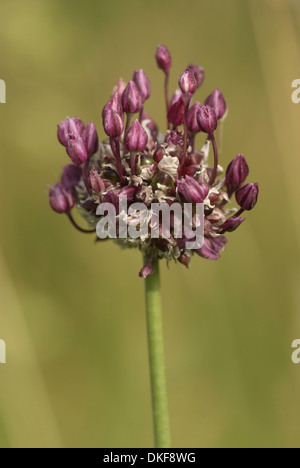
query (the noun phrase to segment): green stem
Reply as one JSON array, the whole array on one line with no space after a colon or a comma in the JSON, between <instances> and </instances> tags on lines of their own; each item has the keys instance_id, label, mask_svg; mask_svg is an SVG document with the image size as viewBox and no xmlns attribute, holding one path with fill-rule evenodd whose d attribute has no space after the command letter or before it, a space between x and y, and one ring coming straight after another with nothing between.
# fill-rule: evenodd
<instances>
[{"instance_id":1,"label":"green stem","mask_svg":"<svg viewBox=\"0 0 300 468\"><path fill-rule=\"evenodd\" d=\"M153 261L154 274L145 278L146 290L146 302L147 324L149 355L153 414L155 442L155 448L171 448L169 424L167 396L164 357L162 314L160 286L159 262L157 259Z\"/></svg>"}]
</instances>

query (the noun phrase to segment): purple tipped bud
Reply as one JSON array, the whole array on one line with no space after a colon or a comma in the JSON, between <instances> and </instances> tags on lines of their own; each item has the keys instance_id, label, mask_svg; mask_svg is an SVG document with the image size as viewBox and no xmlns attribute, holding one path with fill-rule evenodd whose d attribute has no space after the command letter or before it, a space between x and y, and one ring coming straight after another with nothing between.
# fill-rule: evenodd
<instances>
[{"instance_id":1,"label":"purple tipped bud","mask_svg":"<svg viewBox=\"0 0 300 468\"><path fill-rule=\"evenodd\" d=\"M202 203L207 196L209 192L209 187L205 184L201 185L192 177L185 175L185 179L177 181L178 192L182 195L187 202L192 203Z\"/></svg>"},{"instance_id":2,"label":"purple tipped bud","mask_svg":"<svg viewBox=\"0 0 300 468\"><path fill-rule=\"evenodd\" d=\"M76 118L67 118L67 119L60 122L57 127L57 136L59 141L63 146L67 146L70 134L74 134L80 136L85 127L83 122L80 119Z\"/></svg>"},{"instance_id":3,"label":"purple tipped bud","mask_svg":"<svg viewBox=\"0 0 300 468\"><path fill-rule=\"evenodd\" d=\"M248 211L253 209L257 202L259 190L258 183L249 183L251 184L247 184L239 189L236 193L236 200L237 202L243 210L247 210Z\"/></svg>"},{"instance_id":4,"label":"purple tipped bud","mask_svg":"<svg viewBox=\"0 0 300 468\"><path fill-rule=\"evenodd\" d=\"M88 123L82 134L82 138L86 146L87 150L89 154L93 154L97 152L99 147L99 143L97 131L95 125L92 123Z\"/></svg>"},{"instance_id":5,"label":"purple tipped bud","mask_svg":"<svg viewBox=\"0 0 300 468\"><path fill-rule=\"evenodd\" d=\"M202 85L205 78L205 73L203 68L199 66L191 64L188 68L192 69L192 70L194 73L196 80L197 84L197 88L198 88Z\"/></svg>"},{"instance_id":6,"label":"purple tipped bud","mask_svg":"<svg viewBox=\"0 0 300 468\"><path fill-rule=\"evenodd\" d=\"M139 120L135 120L129 129L126 135L125 140L125 144L129 151L135 152L139 152L144 150L147 144L148 138L147 132L144 129L140 123Z\"/></svg>"},{"instance_id":7,"label":"purple tipped bud","mask_svg":"<svg viewBox=\"0 0 300 468\"><path fill-rule=\"evenodd\" d=\"M65 213L71 210L74 206L76 202L74 195L72 191L67 189L60 182L53 187L50 187L49 192L49 199L52 209L58 213Z\"/></svg>"},{"instance_id":8,"label":"purple tipped bud","mask_svg":"<svg viewBox=\"0 0 300 468\"><path fill-rule=\"evenodd\" d=\"M157 48L155 56L158 68L163 70L167 74L171 66L172 62L171 56L168 50L165 46L161 45L160 44Z\"/></svg>"},{"instance_id":9,"label":"purple tipped bud","mask_svg":"<svg viewBox=\"0 0 300 468\"><path fill-rule=\"evenodd\" d=\"M127 113L135 113L140 112L142 108L143 102L142 96L134 81L131 80L127 85L122 95L122 99L121 101L123 110Z\"/></svg>"},{"instance_id":10,"label":"purple tipped bud","mask_svg":"<svg viewBox=\"0 0 300 468\"><path fill-rule=\"evenodd\" d=\"M217 88L213 91L211 95L206 99L205 104L210 106L215 110L217 119L221 119L225 114L227 109L227 106L221 90Z\"/></svg>"},{"instance_id":11,"label":"purple tipped bud","mask_svg":"<svg viewBox=\"0 0 300 468\"><path fill-rule=\"evenodd\" d=\"M199 110L198 109L198 113L197 117L198 123L203 132L208 133L206 134L211 134L216 130L217 126L217 120L215 111L212 107L208 106L201 106Z\"/></svg>"},{"instance_id":12,"label":"purple tipped bud","mask_svg":"<svg viewBox=\"0 0 300 468\"><path fill-rule=\"evenodd\" d=\"M223 230L225 232L232 232L236 230L242 223L245 219L246 218L240 217L230 217L232 218L228 218L222 226L220 226Z\"/></svg>"},{"instance_id":13,"label":"purple tipped bud","mask_svg":"<svg viewBox=\"0 0 300 468\"><path fill-rule=\"evenodd\" d=\"M198 255L199 255L204 258L212 260L216 260L220 258L220 254L225 248L226 240L225 236L221 236L219 237L213 238L209 238L205 237L203 246L198 250L196 251Z\"/></svg>"},{"instance_id":14,"label":"purple tipped bud","mask_svg":"<svg viewBox=\"0 0 300 468\"><path fill-rule=\"evenodd\" d=\"M154 273L153 265L153 255L151 255L149 260L148 264L147 264L143 267L139 273L139 275L140 277L145 279L146 278Z\"/></svg>"},{"instance_id":15,"label":"purple tipped bud","mask_svg":"<svg viewBox=\"0 0 300 468\"><path fill-rule=\"evenodd\" d=\"M229 196L244 182L247 177L249 173L249 168L247 162L242 154L238 154L229 164L226 171L226 175L225 184L227 185Z\"/></svg>"},{"instance_id":16,"label":"purple tipped bud","mask_svg":"<svg viewBox=\"0 0 300 468\"><path fill-rule=\"evenodd\" d=\"M88 152L84 142L82 138L79 136L72 134L69 139L68 142L66 149L67 153L73 162L74 163L78 165L82 164L84 162L88 159Z\"/></svg>"},{"instance_id":17,"label":"purple tipped bud","mask_svg":"<svg viewBox=\"0 0 300 468\"><path fill-rule=\"evenodd\" d=\"M144 101L150 97L151 91L151 86L149 78L148 78L142 68L138 70L135 70L133 74L133 80L140 92Z\"/></svg>"},{"instance_id":18,"label":"purple tipped bud","mask_svg":"<svg viewBox=\"0 0 300 468\"><path fill-rule=\"evenodd\" d=\"M110 110L106 111L103 117L103 125L105 133L110 137L113 138L119 137L122 134L124 126L123 125L123 120L119 113L113 110Z\"/></svg>"},{"instance_id":19,"label":"purple tipped bud","mask_svg":"<svg viewBox=\"0 0 300 468\"><path fill-rule=\"evenodd\" d=\"M202 131L202 130L198 122L197 116L199 111L201 107L201 103L198 101L188 110L187 115L187 126L189 131L195 133Z\"/></svg>"},{"instance_id":20,"label":"purple tipped bud","mask_svg":"<svg viewBox=\"0 0 300 468\"><path fill-rule=\"evenodd\" d=\"M175 127L176 127L183 124L184 120L185 104L183 97L180 97L179 100L174 103L170 108L168 112L168 122L172 123Z\"/></svg>"},{"instance_id":21,"label":"purple tipped bud","mask_svg":"<svg viewBox=\"0 0 300 468\"><path fill-rule=\"evenodd\" d=\"M79 182L81 178L82 174L82 169L78 166L73 164L69 164L69 165L64 166L63 171L61 178L61 181L63 185L66 189L70 189L77 185Z\"/></svg>"},{"instance_id":22,"label":"purple tipped bud","mask_svg":"<svg viewBox=\"0 0 300 468\"><path fill-rule=\"evenodd\" d=\"M184 72L180 75L178 83L180 87L182 92L185 94L193 94L196 92L197 88L197 83L195 75L192 69L187 68Z\"/></svg>"},{"instance_id":23,"label":"purple tipped bud","mask_svg":"<svg viewBox=\"0 0 300 468\"><path fill-rule=\"evenodd\" d=\"M98 194L103 193L101 192L105 191L105 186L104 182L101 178L94 166L92 168L89 176L90 180L90 184L93 190Z\"/></svg>"}]
</instances>

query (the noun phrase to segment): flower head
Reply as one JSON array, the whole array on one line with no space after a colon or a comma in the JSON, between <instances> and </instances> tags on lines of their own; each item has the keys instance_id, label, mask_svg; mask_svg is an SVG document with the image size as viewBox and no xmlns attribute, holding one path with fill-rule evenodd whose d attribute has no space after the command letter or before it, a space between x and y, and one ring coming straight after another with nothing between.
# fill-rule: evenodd
<instances>
[{"instance_id":1,"label":"flower head","mask_svg":"<svg viewBox=\"0 0 300 468\"><path fill-rule=\"evenodd\" d=\"M224 176L218 158L218 146L214 135L219 121L225 114L227 106L220 90L216 89L206 100L203 107L198 100L190 104L192 95L198 90L204 79L204 71L200 66L191 65L180 75L179 82L180 89L176 90L170 100L168 94L168 80L171 64L171 56L166 46L158 46L155 56L158 67L165 72L165 97L163 106L166 110L168 128L165 133L160 132L157 125L144 109L145 102L150 96L150 81L142 69L134 71L132 80L126 84L121 78L103 109L102 114L103 129L108 137L99 144L96 126L91 122L87 126L78 118L64 120L58 125L57 134L59 142L64 146L72 162L64 167L60 182L49 190L50 205L57 213L66 213L76 226L69 212L75 207L92 228L103 218L98 209L102 202L110 203L115 211L116 233L115 241L122 246L137 247L150 259L140 272L140 276L144 278L153 273L153 260L163 258L176 261L188 267L195 253L206 259L217 260L226 246L228 233L235 231L245 220L240 213L254 209L258 195L258 183L243 185L249 173L249 167L243 155L239 154L231 161ZM204 239L201 247L189 248L189 238L197 222L197 204L202 204L204 216ZM184 231L180 237L176 236L176 226L183 216L176 214L176 207L183 208L189 202L191 209L191 228ZM142 235L130 238L122 236L123 227L141 227L143 222L147 228L156 229L157 236ZM169 229L166 234L163 218L159 214L153 218L153 209L158 206L172 210ZM199 132L208 134L203 148L196 149L196 140ZM146 207L143 216L137 207ZM135 120L131 121L133 113L138 113ZM238 208L234 208L234 192ZM124 130L124 112L126 121Z\"/></svg>"}]
</instances>

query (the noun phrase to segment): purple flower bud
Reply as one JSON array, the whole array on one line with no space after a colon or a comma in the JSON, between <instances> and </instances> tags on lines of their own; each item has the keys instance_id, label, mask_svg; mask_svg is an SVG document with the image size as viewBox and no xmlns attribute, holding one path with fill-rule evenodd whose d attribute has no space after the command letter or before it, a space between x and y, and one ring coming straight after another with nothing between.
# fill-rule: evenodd
<instances>
[{"instance_id":1,"label":"purple flower bud","mask_svg":"<svg viewBox=\"0 0 300 468\"><path fill-rule=\"evenodd\" d=\"M118 137L122 134L124 126L123 125L123 120L120 114L113 110L110 110L106 111L103 117L103 124L104 130L107 135L112 138Z\"/></svg>"},{"instance_id":2,"label":"purple flower bud","mask_svg":"<svg viewBox=\"0 0 300 468\"><path fill-rule=\"evenodd\" d=\"M117 85L113 88L112 95L117 94L120 96L122 96L124 89L125 91L126 85L126 84L123 78L119 78Z\"/></svg>"},{"instance_id":3,"label":"purple flower bud","mask_svg":"<svg viewBox=\"0 0 300 468\"><path fill-rule=\"evenodd\" d=\"M148 78L142 68L138 70L135 70L133 74L133 80L140 92L144 101L150 97L151 91L151 86L149 78Z\"/></svg>"},{"instance_id":4,"label":"purple flower bud","mask_svg":"<svg viewBox=\"0 0 300 468\"><path fill-rule=\"evenodd\" d=\"M247 177L249 173L249 168L245 159L242 154L238 154L229 164L227 168L226 173L225 183L228 189L229 196L244 182Z\"/></svg>"},{"instance_id":5,"label":"purple flower bud","mask_svg":"<svg viewBox=\"0 0 300 468\"><path fill-rule=\"evenodd\" d=\"M177 89L176 89L171 98L170 106L171 106L177 102L178 102L178 101L183 95L181 90Z\"/></svg>"},{"instance_id":6,"label":"purple flower bud","mask_svg":"<svg viewBox=\"0 0 300 468\"><path fill-rule=\"evenodd\" d=\"M209 187L205 184L201 185L192 177L185 175L185 179L177 181L178 192L181 194L188 203L202 203L207 196L209 192Z\"/></svg>"},{"instance_id":7,"label":"purple flower bud","mask_svg":"<svg viewBox=\"0 0 300 468\"><path fill-rule=\"evenodd\" d=\"M139 120L135 120L129 129L126 135L125 140L125 144L129 151L135 152L139 152L144 150L147 144L148 138L147 132L144 129L140 123Z\"/></svg>"},{"instance_id":8,"label":"purple flower bud","mask_svg":"<svg viewBox=\"0 0 300 468\"><path fill-rule=\"evenodd\" d=\"M205 104L210 106L215 110L217 119L221 119L225 114L227 109L227 106L221 90L217 88L213 91L211 95L206 99Z\"/></svg>"},{"instance_id":9,"label":"purple flower bud","mask_svg":"<svg viewBox=\"0 0 300 468\"><path fill-rule=\"evenodd\" d=\"M93 190L98 194L103 193L101 192L105 191L105 186L104 182L101 178L94 166L92 168L89 176L90 180L90 184Z\"/></svg>"},{"instance_id":10,"label":"purple flower bud","mask_svg":"<svg viewBox=\"0 0 300 468\"><path fill-rule=\"evenodd\" d=\"M163 45L159 45L157 48L155 56L158 68L161 69L167 74L171 66L172 62L171 56L167 48Z\"/></svg>"},{"instance_id":11,"label":"purple flower bud","mask_svg":"<svg viewBox=\"0 0 300 468\"><path fill-rule=\"evenodd\" d=\"M82 138L79 136L72 134L71 134L69 138L68 143L66 149L67 153L73 162L74 163L78 165L82 164L84 162L88 159L88 152L84 142Z\"/></svg>"},{"instance_id":12,"label":"purple flower bud","mask_svg":"<svg viewBox=\"0 0 300 468\"><path fill-rule=\"evenodd\" d=\"M182 93L187 94L193 94L196 92L197 88L197 83L195 75L192 69L187 68L184 72L180 75L178 83L181 89Z\"/></svg>"},{"instance_id":13,"label":"purple flower bud","mask_svg":"<svg viewBox=\"0 0 300 468\"><path fill-rule=\"evenodd\" d=\"M203 246L198 250L196 250L197 254L204 258L212 260L216 260L220 258L220 253L224 250L226 242L227 242L226 238L223 236L219 236L221 237L211 238L205 237Z\"/></svg>"},{"instance_id":14,"label":"purple flower bud","mask_svg":"<svg viewBox=\"0 0 300 468\"><path fill-rule=\"evenodd\" d=\"M199 125L203 131L204 132L208 134L211 134L216 130L217 126L217 120L215 111L212 107L208 106L201 106L198 111L197 119Z\"/></svg>"},{"instance_id":15,"label":"purple flower bud","mask_svg":"<svg viewBox=\"0 0 300 468\"><path fill-rule=\"evenodd\" d=\"M88 123L82 134L82 138L86 146L87 150L89 154L93 154L97 152L99 147L99 143L97 131L95 125L92 123Z\"/></svg>"},{"instance_id":16,"label":"purple flower bud","mask_svg":"<svg viewBox=\"0 0 300 468\"><path fill-rule=\"evenodd\" d=\"M132 203L135 199L135 195L137 190L137 188L133 186L125 186L120 190L118 194L118 198L121 199L126 197L128 202Z\"/></svg>"},{"instance_id":17,"label":"purple flower bud","mask_svg":"<svg viewBox=\"0 0 300 468\"><path fill-rule=\"evenodd\" d=\"M185 104L183 97L180 97L178 101L173 104L170 108L168 112L168 122L172 123L175 127L176 127L183 124L184 120Z\"/></svg>"},{"instance_id":18,"label":"purple flower bud","mask_svg":"<svg viewBox=\"0 0 300 468\"><path fill-rule=\"evenodd\" d=\"M251 184L247 184L239 189L238 190L235 195L236 195L236 200L237 202L243 210L247 210L248 211L253 209L257 202L259 190L258 183L249 183Z\"/></svg>"},{"instance_id":19,"label":"purple flower bud","mask_svg":"<svg viewBox=\"0 0 300 468\"><path fill-rule=\"evenodd\" d=\"M203 68L199 66L191 64L188 68L193 70L196 80L197 84L197 88L198 88L202 85L205 78L205 73Z\"/></svg>"},{"instance_id":20,"label":"purple flower bud","mask_svg":"<svg viewBox=\"0 0 300 468\"><path fill-rule=\"evenodd\" d=\"M70 189L77 185L78 184L80 180L82 175L82 171L80 167L76 165L72 164L71 164L64 166L63 171L61 178L61 181L63 185L66 189Z\"/></svg>"},{"instance_id":21,"label":"purple flower bud","mask_svg":"<svg viewBox=\"0 0 300 468\"><path fill-rule=\"evenodd\" d=\"M143 101L142 96L134 81L131 80L127 85L122 95L122 107L125 113L136 113L141 111L143 105Z\"/></svg>"},{"instance_id":22,"label":"purple flower bud","mask_svg":"<svg viewBox=\"0 0 300 468\"><path fill-rule=\"evenodd\" d=\"M227 219L223 225L219 227L225 232L232 232L236 230L242 223L245 219L246 218L241 217L237 217L233 216L233 217Z\"/></svg>"},{"instance_id":23,"label":"purple flower bud","mask_svg":"<svg viewBox=\"0 0 300 468\"><path fill-rule=\"evenodd\" d=\"M70 134L74 134L80 136L85 127L83 122L80 119L76 118L67 118L59 123L57 127L57 136L59 141L63 146L67 146Z\"/></svg>"},{"instance_id":24,"label":"purple flower bud","mask_svg":"<svg viewBox=\"0 0 300 468\"><path fill-rule=\"evenodd\" d=\"M75 196L72 191L67 189L60 182L53 187L50 187L49 192L49 199L52 209L58 213L65 213L71 210L74 206L76 202Z\"/></svg>"},{"instance_id":25,"label":"purple flower bud","mask_svg":"<svg viewBox=\"0 0 300 468\"><path fill-rule=\"evenodd\" d=\"M197 116L199 111L201 107L201 103L197 100L194 105L188 110L187 115L187 126L189 131L195 133L201 132L202 130L200 126L199 125Z\"/></svg>"},{"instance_id":26,"label":"purple flower bud","mask_svg":"<svg viewBox=\"0 0 300 468\"><path fill-rule=\"evenodd\" d=\"M102 118L104 118L105 113L109 110L113 110L117 112L118 114L123 115L123 111L121 103L121 96L119 93L115 93L112 97L105 105L103 108L102 113Z\"/></svg>"}]
</instances>

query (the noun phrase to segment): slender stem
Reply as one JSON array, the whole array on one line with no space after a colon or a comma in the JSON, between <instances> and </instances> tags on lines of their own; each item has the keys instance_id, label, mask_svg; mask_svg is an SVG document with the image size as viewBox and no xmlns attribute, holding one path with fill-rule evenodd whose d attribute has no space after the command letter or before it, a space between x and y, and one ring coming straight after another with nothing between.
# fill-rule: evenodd
<instances>
[{"instance_id":1,"label":"slender stem","mask_svg":"<svg viewBox=\"0 0 300 468\"><path fill-rule=\"evenodd\" d=\"M152 397L155 443L156 448L169 448L171 443L170 438L168 410L164 357L162 318L160 287L159 262L157 259L153 261L154 274L145 278L146 296L146 303L147 323L148 339L150 370Z\"/></svg>"},{"instance_id":2,"label":"slender stem","mask_svg":"<svg viewBox=\"0 0 300 468\"><path fill-rule=\"evenodd\" d=\"M217 175L218 163L218 151L215 138L213 133L209 135L209 139L213 142L212 143L214 154L214 166L213 171L211 175L211 177L209 181L209 185L212 185Z\"/></svg>"},{"instance_id":3,"label":"slender stem","mask_svg":"<svg viewBox=\"0 0 300 468\"><path fill-rule=\"evenodd\" d=\"M167 121L167 129L171 128L170 127L170 125L168 119L169 103L168 92L169 76L169 72L165 72L165 80L164 84L165 102L166 107Z\"/></svg>"},{"instance_id":4,"label":"slender stem","mask_svg":"<svg viewBox=\"0 0 300 468\"><path fill-rule=\"evenodd\" d=\"M68 212L66 213L70 221L74 227L78 230L83 233L95 233L96 231L96 229L88 230L80 227L75 221L71 213L72 212Z\"/></svg>"}]
</instances>

